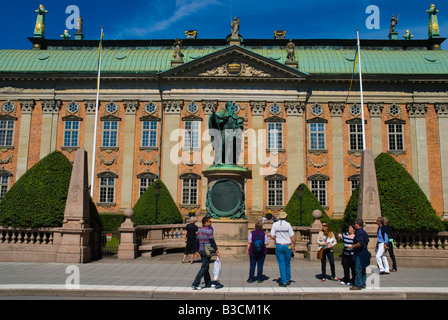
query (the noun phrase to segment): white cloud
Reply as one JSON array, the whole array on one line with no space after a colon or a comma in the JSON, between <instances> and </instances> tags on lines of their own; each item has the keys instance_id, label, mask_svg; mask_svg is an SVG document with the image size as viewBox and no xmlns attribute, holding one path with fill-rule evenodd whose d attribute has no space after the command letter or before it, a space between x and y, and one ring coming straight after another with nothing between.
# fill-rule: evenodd
<instances>
[{"instance_id":1,"label":"white cloud","mask_svg":"<svg viewBox=\"0 0 448 320\"><path fill-rule=\"evenodd\" d=\"M162 18L153 22L149 26L139 27L129 27L125 29L124 33L127 35L132 35L140 37L150 34L154 32L165 30L171 26L174 23L186 17L196 13L210 6L220 4L218 0L176 0L175 4L175 8L171 15L167 18ZM147 12L141 12L146 15L147 15Z\"/></svg>"}]
</instances>

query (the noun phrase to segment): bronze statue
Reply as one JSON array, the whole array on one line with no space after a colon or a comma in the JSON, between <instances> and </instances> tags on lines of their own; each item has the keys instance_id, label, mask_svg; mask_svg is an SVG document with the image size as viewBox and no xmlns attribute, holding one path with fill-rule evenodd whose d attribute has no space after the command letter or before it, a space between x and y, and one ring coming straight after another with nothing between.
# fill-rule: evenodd
<instances>
[{"instance_id":1,"label":"bronze statue","mask_svg":"<svg viewBox=\"0 0 448 320\"><path fill-rule=\"evenodd\" d=\"M238 116L234 111L232 102L227 102L224 110L215 113L214 110L209 119L209 127L213 149L215 150L215 165L222 165L224 160L224 164L237 164L241 149L242 131L244 126L243 119Z\"/></svg>"},{"instance_id":2,"label":"bronze statue","mask_svg":"<svg viewBox=\"0 0 448 320\"><path fill-rule=\"evenodd\" d=\"M395 31L395 26L397 25L399 16L398 14L398 18L395 18L395 15L393 14L391 19L390 28L390 33L396 32Z\"/></svg>"}]
</instances>

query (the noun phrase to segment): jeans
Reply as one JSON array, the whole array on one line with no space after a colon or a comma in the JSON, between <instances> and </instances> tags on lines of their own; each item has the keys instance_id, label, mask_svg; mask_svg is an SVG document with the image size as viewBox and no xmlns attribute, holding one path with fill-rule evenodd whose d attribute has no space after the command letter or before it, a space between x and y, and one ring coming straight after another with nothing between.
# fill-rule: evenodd
<instances>
[{"instance_id":1,"label":"jeans","mask_svg":"<svg viewBox=\"0 0 448 320\"><path fill-rule=\"evenodd\" d=\"M290 262L292 254L292 245L276 245L276 256L279 267L280 273L280 279L281 283L286 284L291 278L291 273Z\"/></svg>"},{"instance_id":2,"label":"jeans","mask_svg":"<svg viewBox=\"0 0 448 320\"><path fill-rule=\"evenodd\" d=\"M205 287L210 287L212 283L211 282L211 277L209 272L209 268L211 257L207 257L205 253L201 252L200 251L201 261L202 263L201 268L196 277L192 285L192 286L197 287L199 288L202 277L204 277L205 285Z\"/></svg>"},{"instance_id":3,"label":"jeans","mask_svg":"<svg viewBox=\"0 0 448 320\"><path fill-rule=\"evenodd\" d=\"M366 281L367 277L366 272L366 268L363 268L360 257L357 255L354 256L355 260L355 273L356 271L355 280L355 286L359 288L367 286L366 285Z\"/></svg>"},{"instance_id":4,"label":"jeans","mask_svg":"<svg viewBox=\"0 0 448 320\"><path fill-rule=\"evenodd\" d=\"M263 255L250 255L250 261L249 278L252 279L254 278L255 271L255 267L257 267L257 279L260 280L262 279L263 272L263 268L264 262L266 255L262 254Z\"/></svg>"},{"instance_id":5,"label":"jeans","mask_svg":"<svg viewBox=\"0 0 448 320\"><path fill-rule=\"evenodd\" d=\"M326 276L326 259L327 255L330 263L331 272L331 276L334 278L336 277L335 272L334 256L333 251L332 249L324 249L323 252L322 260L321 261L322 277L325 278Z\"/></svg>"}]
</instances>

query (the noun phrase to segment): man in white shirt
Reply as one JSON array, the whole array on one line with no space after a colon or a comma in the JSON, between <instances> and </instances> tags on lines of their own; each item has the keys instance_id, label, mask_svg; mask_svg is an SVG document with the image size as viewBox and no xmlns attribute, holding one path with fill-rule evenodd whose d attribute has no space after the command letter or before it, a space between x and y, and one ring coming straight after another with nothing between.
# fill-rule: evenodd
<instances>
[{"instance_id":1,"label":"man in white shirt","mask_svg":"<svg viewBox=\"0 0 448 320\"><path fill-rule=\"evenodd\" d=\"M271 238L275 240L276 250L276 256L279 267L280 273L280 278L279 285L285 287L291 283L291 275L290 262L292 254L296 249L296 242L292 228L289 222L286 221L287 216L286 212L280 212L278 221L274 223L271 229Z\"/></svg>"}]
</instances>

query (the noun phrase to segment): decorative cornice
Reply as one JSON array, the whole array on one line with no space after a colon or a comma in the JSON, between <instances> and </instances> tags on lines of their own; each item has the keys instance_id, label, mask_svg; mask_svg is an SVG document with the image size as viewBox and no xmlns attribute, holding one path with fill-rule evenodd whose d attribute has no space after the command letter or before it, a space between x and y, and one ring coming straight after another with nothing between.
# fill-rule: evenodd
<instances>
[{"instance_id":1,"label":"decorative cornice","mask_svg":"<svg viewBox=\"0 0 448 320\"><path fill-rule=\"evenodd\" d=\"M371 117L381 117L382 112L384 107L382 103L368 103L367 106L368 109Z\"/></svg>"},{"instance_id":2,"label":"decorative cornice","mask_svg":"<svg viewBox=\"0 0 448 320\"><path fill-rule=\"evenodd\" d=\"M163 107L166 114L180 114L182 110L184 105L184 101L182 100L167 100L163 102Z\"/></svg>"},{"instance_id":3,"label":"decorative cornice","mask_svg":"<svg viewBox=\"0 0 448 320\"><path fill-rule=\"evenodd\" d=\"M448 103L436 103L434 106L434 108L438 117L440 118L444 118L448 117Z\"/></svg>"},{"instance_id":4,"label":"decorative cornice","mask_svg":"<svg viewBox=\"0 0 448 320\"><path fill-rule=\"evenodd\" d=\"M342 114L345 108L345 104L342 102L330 102L329 105L329 107L331 114L332 117L342 117Z\"/></svg>"},{"instance_id":5,"label":"decorative cornice","mask_svg":"<svg viewBox=\"0 0 448 320\"><path fill-rule=\"evenodd\" d=\"M251 109L253 117L254 116L263 116L264 112L266 108L266 101L251 101L250 104Z\"/></svg>"},{"instance_id":6,"label":"decorative cornice","mask_svg":"<svg viewBox=\"0 0 448 320\"><path fill-rule=\"evenodd\" d=\"M128 114L135 115L137 110L139 106L139 101L137 100L127 100L123 101L124 108L127 115Z\"/></svg>"},{"instance_id":7,"label":"decorative cornice","mask_svg":"<svg viewBox=\"0 0 448 320\"><path fill-rule=\"evenodd\" d=\"M285 108L287 116L303 116L303 115L305 108L305 104L302 102L285 102Z\"/></svg>"},{"instance_id":8,"label":"decorative cornice","mask_svg":"<svg viewBox=\"0 0 448 320\"><path fill-rule=\"evenodd\" d=\"M35 105L35 101L31 99L32 100L19 100L19 103L21 107L21 110L22 114L31 114L33 109Z\"/></svg>"},{"instance_id":9,"label":"decorative cornice","mask_svg":"<svg viewBox=\"0 0 448 320\"><path fill-rule=\"evenodd\" d=\"M209 115L216 111L218 107L218 101L214 100L203 100L202 102L203 106L204 114Z\"/></svg>"},{"instance_id":10,"label":"decorative cornice","mask_svg":"<svg viewBox=\"0 0 448 320\"><path fill-rule=\"evenodd\" d=\"M406 107L409 117L420 118L424 118L426 115L428 109L428 105L426 104L412 103L408 103Z\"/></svg>"},{"instance_id":11,"label":"decorative cornice","mask_svg":"<svg viewBox=\"0 0 448 320\"><path fill-rule=\"evenodd\" d=\"M62 104L61 100L41 100L42 109L44 114L58 114L61 108Z\"/></svg>"}]
</instances>

